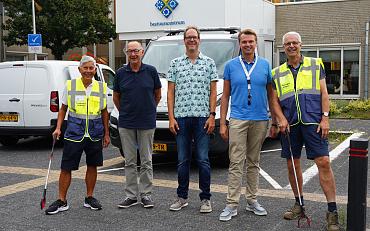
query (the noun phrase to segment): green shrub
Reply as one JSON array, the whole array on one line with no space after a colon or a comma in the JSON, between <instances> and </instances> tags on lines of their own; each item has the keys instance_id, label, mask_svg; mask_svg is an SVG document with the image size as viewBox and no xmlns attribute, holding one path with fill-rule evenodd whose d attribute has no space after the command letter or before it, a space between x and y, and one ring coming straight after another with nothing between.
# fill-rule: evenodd
<instances>
[{"instance_id":1,"label":"green shrub","mask_svg":"<svg viewBox=\"0 0 370 231\"><path fill-rule=\"evenodd\" d=\"M330 101L330 112L332 115L341 113L341 108L337 105L336 101Z\"/></svg>"},{"instance_id":2,"label":"green shrub","mask_svg":"<svg viewBox=\"0 0 370 231\"><path fill-rule=\"evenodd\" d=\"M345 112L356 111L365 112L369 112L370 110L370 100L351 100L348 105L343 108L342 111Z\"/></svg>"}]
</instances>

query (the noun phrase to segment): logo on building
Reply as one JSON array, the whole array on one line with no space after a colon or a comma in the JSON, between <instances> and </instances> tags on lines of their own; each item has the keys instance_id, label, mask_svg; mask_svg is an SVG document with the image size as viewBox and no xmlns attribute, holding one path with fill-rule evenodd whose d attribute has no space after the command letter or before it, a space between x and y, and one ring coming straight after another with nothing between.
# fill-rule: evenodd
<instances>
[{"instance_id":1,"label":"logo on building","mask_svg":"<svg viewBox=\"0 0 370 231\"><path fill-rule=\"evenodd\" d=\"M175 0L158 0L155 5L156 8L161 12L163 16L167 18L172 14L173 10L177 7L179 3Z\"/></svg>"}]
</instances>

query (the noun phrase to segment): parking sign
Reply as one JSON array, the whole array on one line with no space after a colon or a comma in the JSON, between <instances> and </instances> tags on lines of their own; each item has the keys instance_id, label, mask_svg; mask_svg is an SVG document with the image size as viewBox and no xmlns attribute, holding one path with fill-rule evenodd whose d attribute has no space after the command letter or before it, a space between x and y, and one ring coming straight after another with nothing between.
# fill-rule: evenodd
<instances>
[{"instance_id":1,"label":"parking sign","mask_svg":"<svg viewBox=\"0 0 370 231\"><path fill-rule=\"evenodd\" d=\"M42 53L42 38L41 34L28 34L28 52L31 53Z\"/></svg>"}]
</instances>

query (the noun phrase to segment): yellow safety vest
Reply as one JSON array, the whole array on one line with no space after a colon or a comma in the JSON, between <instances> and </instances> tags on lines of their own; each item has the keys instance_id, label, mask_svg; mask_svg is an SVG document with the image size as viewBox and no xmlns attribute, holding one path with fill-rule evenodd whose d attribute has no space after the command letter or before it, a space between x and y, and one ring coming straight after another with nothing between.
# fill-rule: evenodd
<instances>
[{"instance_id":1,"label":"yellow safety vest","mask_svg":"<svg viewBox=\"0 0 370 231\"><path fill-rule=\"evenodd\" d=\"M296 88L294 88L294 77L288 66L287 62L272 70L273 81L274 81L282 110L286 118L291 126L296 125L300 123L308 125L309 124L316 124L320 123L322 110L321 109L320 74L320 65L323 69L323 64L321 58L316 58L304 57L296 78Z\"/></svg>"},{"instance_id":2,"label":"yellow safety vest","mask_svg":"<svg viewBox=\"0 0 370 231\"><path fill-rule=\"evenodd\" d=\"M67 81L67 92L69 113L68 114L68 122L64 138L71 141L80 142L85 138L85 134L93 141L98 141L104 136L104 129L101 115L101 111L107 106L107 96L106 98L107 87L106 83L100 82L93 80L92 85L91 93L89 97L86 96L85 86L83 85L82 77L77 79Z\"/></svg>"}]
</instances>

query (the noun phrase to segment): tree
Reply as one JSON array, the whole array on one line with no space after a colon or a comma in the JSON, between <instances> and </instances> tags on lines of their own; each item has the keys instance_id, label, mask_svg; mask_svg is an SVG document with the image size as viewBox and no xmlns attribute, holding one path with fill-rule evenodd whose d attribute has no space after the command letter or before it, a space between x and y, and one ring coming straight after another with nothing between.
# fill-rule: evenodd
<instances>
[{"instance_id":1,"label":"tree","mask_svg":"<svg viewBox=\"0 0 370 231\"><path fill-rule=\"evenodd\" d=\"M63 55L70 49L77 47L82 47L96 43L101 44L105 44L116 38L115 26L109 16L110 11L109 6L112 0L37 0L36 23L37 33L42 34L43 46L50 49L55 58L61 60ZM33 33L32 20L32 0L3 0L6 13L9 18L3 27L8 32L4 39L7 45L23 45L27 44L28 34Z\"/></svg>"}]
</instances>

